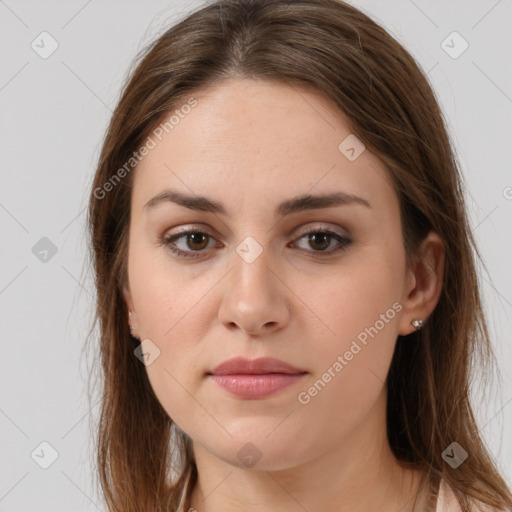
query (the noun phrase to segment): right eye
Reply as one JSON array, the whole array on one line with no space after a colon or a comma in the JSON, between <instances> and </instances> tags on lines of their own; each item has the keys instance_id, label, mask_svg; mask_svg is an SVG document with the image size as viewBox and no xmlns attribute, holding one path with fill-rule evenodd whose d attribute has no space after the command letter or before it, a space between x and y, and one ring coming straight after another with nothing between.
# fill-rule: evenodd
<instances>
[{"instance_id":1,"label":"right eye","mask_svg":"<svg viewBox=\"0 0 512 512\"><path fill-rule=\"evenodd\" d=\"M162 237L161 242L166 246L174 253L180 257L191 258L197 258L202 256L199 251L203 252L205 248L205 240L213 239L212 236L204 232L196 230L187 230L189 231L184 231L178 234ZM195 247L196 251L187 251L187 249L181 249L177 247L175 242L185 238L185 244L190 245L196 245L200 247Z\"/></svg>"}]
</instances>

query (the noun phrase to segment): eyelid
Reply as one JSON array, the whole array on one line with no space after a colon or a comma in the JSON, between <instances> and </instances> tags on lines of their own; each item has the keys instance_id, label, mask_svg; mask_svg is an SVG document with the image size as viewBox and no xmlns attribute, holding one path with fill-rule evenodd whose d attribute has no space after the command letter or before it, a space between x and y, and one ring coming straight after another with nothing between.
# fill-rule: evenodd
<instances>
[{"instance_id":1,"label":"eyelid","mask_svg":"<svg viewBox=\"0 0 512 512\"><path fill-rule=\"evenodd\" d=\"M340 229L339 226L335 227L330 227L329 224L324 223L320 223L322 222L311 225L307 225L300 229L295 236L299 237L312 231L319 230L327 232L331 232L341 237L347 238L351 237L350 233L345 229L345 233L340 233L338 230Z\"/></svg>"}]
</instances>

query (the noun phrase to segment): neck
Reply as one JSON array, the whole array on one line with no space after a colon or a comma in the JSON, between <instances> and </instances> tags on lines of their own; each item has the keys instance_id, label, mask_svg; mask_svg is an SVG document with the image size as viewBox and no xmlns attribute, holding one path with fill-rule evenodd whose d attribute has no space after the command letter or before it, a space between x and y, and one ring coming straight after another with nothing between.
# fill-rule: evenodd
<instances>
[{"instance_id":1,"label":"neck","mask_svg":"<svg viewBox=\"0 0 512 512\"><path fill-rule=\"evenodd\" d=\"M329 451L293 467L266 471L239 467L216 457L202 446L194 443L194 452L198 473L198 480L192 492L189 507L200 512L213 512L221 510L225 512L274 512L286 510L329 512L361 512L370 510L412 512L420 487L422 471L403 467L395 458L389 446L385 425L375 421L375 417L385 417L385 394L383 400L379 400L370 417L342 439L335 441Z\"/></svg>"}]
</instances>

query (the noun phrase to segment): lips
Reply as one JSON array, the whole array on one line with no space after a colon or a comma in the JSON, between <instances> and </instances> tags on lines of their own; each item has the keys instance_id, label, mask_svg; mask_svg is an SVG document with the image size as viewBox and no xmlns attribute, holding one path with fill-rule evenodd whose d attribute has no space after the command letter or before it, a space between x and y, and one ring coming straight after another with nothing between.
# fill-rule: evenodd
<instances>
[{"instance_id":1,"label":"lips","mask_svg":"<svg viewBox=\"0 0 512 512\"><path fill-rule=\"evenodd\" d=\"M276 373L281 374L301 374L307 372L299 369L284 361L270 357L263 357L251 360L243 357L237 357L223 362L208 373L210 375L260 375Z\"/></svg>"},{"instance_id":2,"label":"lips","mask_svg":"<svg viewBox=\"0 0 512 512\"><path fill-rule=\"evenodd\" d=\"M225 361L207 374L208 378L233 396L243 399L262 399L275 394L299 382L308 372L299 369L283 361L273 358L265 357L252 360L240 357Z\"/></svg>"}]
</instances>

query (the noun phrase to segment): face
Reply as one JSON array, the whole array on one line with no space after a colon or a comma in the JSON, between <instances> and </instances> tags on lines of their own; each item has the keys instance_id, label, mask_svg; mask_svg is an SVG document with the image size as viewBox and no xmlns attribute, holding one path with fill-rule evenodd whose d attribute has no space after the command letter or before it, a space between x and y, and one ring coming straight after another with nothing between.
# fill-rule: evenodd
<instances>
[{"instance_id":1,"label":"face","mask_svg":"<svg viewBox=\"0 0 512 512\"><path fill-rule=\"evenodd\" d=\"M124 292L135 333L142 339L148 359L145 369L158 399L173 421L210 455L241 467L252 457L264 470L292 467L341 446L357 432L384 429L385 380L398 334L410 334L414 329L404 314L413 280L406 268L398 199L380 160L352 136L349 123L326 98L312 91L269 82L233 79L194 96L198 103L181 116L172 129L153 137L156 143L134 171L128 262L128 283ZM210 375L218 364L237 356L253 359L272 356L298 369L292 376L257 368L258 377L239 374L244 370L231 370L232 377ZM163 191L208 199L199 211ZM328 196L360 198L337 202L291 201L305 195Z\"/></svg>"}]
</instances>

